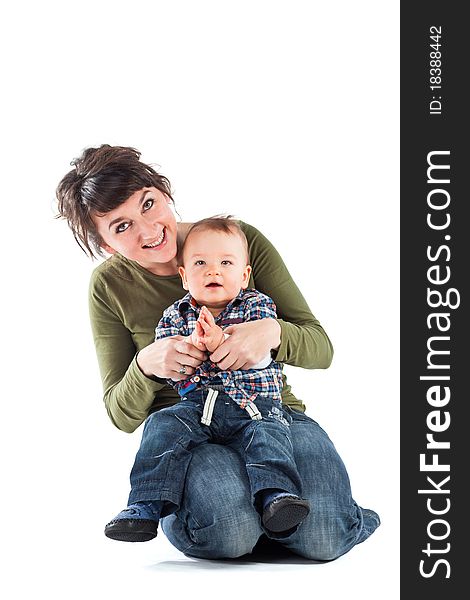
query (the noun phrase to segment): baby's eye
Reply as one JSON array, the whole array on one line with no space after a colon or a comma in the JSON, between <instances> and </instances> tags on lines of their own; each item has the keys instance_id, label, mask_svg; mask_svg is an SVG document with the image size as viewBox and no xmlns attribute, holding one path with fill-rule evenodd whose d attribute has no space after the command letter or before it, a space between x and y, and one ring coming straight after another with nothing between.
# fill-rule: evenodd
<instances>
[{"instance_id":1,"label":"baby's eye","mask_svg":"<svg viewBox=\"0 0 470 600\"><path fill-rule=\"evenodd\" d=\"M142 206L144 211L148 210L149 209L153 206L154 202L155 201L151 198L148 198L143 204Z\"/></svg>"},{"instance_id":2,"label":"baby's eye","mask_svg":"<svg viewBox=\"0 0 470 600\"><path fill-rule=\"evenodd\" d=\"M221 261L221 264L225 266L227 265L231 265L233 263L229 260L225 260Z\"/></svg>"},{"instance_id":3,"label":"baby's eye","mask_svg":"<svg viewBox=\"0 0 470 600\"><path fill-rule=\"evenodd\" d=\"M195 265L200 266L205 264L205 261L201 260L197 260L196 262L195 260Z\"/></svg>"},{"instance_id":4,"label":"baby's eye","mask_svg":"<svg viewBox=\"0 0 470 600\"><path fill-rule=\"evenodd\" d=\"M123 222L118 225L117 224L116 230L115 228L116 233L120 233L126 231L130 225L129 222Z\"/></svg>"}]
</instances>

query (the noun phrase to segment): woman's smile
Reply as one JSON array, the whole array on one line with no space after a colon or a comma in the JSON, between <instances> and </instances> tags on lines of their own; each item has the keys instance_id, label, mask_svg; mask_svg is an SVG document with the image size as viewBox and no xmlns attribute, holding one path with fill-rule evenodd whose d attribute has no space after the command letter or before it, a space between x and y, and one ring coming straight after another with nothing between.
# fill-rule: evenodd
<instances>
[{"instance_id":1,"label":"woman's smile","mask_svg":"<svg viewBox=\"0 0 470 600\"><path fill-rule=\"evenodd\" d=\"M164 227L159 237L154 241L147 243L142 246L145 249L156 249L165 244L166 242L165 231L166 233L166 227Z\"/></svg>"}]
</instances>

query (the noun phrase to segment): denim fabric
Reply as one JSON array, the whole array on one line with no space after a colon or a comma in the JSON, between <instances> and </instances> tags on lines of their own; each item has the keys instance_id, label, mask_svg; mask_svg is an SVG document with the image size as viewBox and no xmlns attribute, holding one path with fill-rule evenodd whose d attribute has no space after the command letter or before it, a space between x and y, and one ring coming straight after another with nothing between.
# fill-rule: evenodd
<instances>
[{"instance_id":1,"label":"denim fabric","mask_svg":"<svg viewBox=\"0 0 470 600\"><path fill-rule=\"evenodd\" d=\"M254 503L256 492L270 488L280 489L295 495L301 495L301 483L294 459L289 427L291 417L283 412L281 402L258 396L256 405L263 418L259 420L252 420L248 413L223 392L218 393L210 426L202 425L200 421L208 389L202 389L190 393L178 404L152 414L146 419L141 444L131 474L131 491L128 504L145 501L158 500L167 502L166 511L174 510L181 506L183 491L188 467L192 458L192 451L198 446L210 443L231 444L236 447L244 461L240 470L246 470L249 482L248 500Z\"/></svg>"},{"instance_id":2,"label":"denim fabric","mask_svg":"<svg viewBox=\"0 0 470 600\"><path fill-rule=\"evenodd\" d=\"M216 444L206 444L194 449L188 470L181 506L176 512L162 519L162 529L172 544L181 551L190 556L210 559L238 557L251 552L261 535L266 532L262 527L259 515L254 508L250 498L249 482L244 464L240 455L233 447ZM344 465L329 437L317 423L304 414L285 408L285 416L293 421L290 426L295 458L302 482L302 496L310 501L311 513L292 535L277 541L301 556L314 560L334 560L368 538L381 522L375 511L360 508L352 498L349 479Z\"/></svg>"}]
</instances>

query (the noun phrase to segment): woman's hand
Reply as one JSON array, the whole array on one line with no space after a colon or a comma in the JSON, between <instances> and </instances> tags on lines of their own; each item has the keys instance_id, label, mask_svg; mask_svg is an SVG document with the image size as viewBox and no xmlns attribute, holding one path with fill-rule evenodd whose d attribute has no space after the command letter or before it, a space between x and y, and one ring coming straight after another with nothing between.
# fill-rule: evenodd
<instances>
[{"instance_id":1,"label":"woman's hand","mask_svg":"<svg viewBox=\"0 0 470 600\"><path fill-rule=\"evenodd\" d=\"M249 369L258 363L268 355L270 351L278 348L280 344L280 337L281 329L279 323L274 318L268 318L264 319L251 321L230 326L224 329L224 333L231 335L210 355L210 359L222 370L228 370Z\"/></svg>"},{"instance_id":2,"label":"woman's hand","mask_svg":"<svg viewBox=\"0 0 470 600\"><path fill-rule=\"evenodd\" d=\"M190 338L179 335L157 340L141 350L137 356L137 363L142 372L147 376L156 376L160 378L169 378L175 381L183 380L194 373L196 368L207 358L207 354L197 348L190 342ZM180 369L185 366L185 373L180 373Z\"/></svg>"}]
</instances>

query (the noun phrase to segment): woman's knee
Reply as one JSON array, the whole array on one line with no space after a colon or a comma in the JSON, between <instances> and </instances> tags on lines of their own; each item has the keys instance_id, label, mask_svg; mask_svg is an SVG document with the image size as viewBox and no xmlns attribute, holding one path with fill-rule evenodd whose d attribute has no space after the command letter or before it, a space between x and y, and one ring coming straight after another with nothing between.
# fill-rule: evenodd
<instances>
[{"instance_id":1,"label":"woman's knee","mask_svg":"<svg viewBox=\"0 0 470 600\"><path fill-rule=\"evenodd\" d=\"M237 514L233 513L222 519L215 515L212 525L190 531L190 535L195 544L185 552L189 555L202 558L236 558L251 553L259 538L262 533L259 523L259 519L249 513Z\"/></svg>"},{"instance_id":2,"label":"woman's knee","mask_svg":"<svg viewBox=\"0 0 470 600\"><path fill-rule=\"evenodd\" d=\"M238 454L229 447L216 444L204 444L193 449L191 462L188 469L184 492L185 501L191 503L192 509L205 514L227 510L231 512L237 509L244 509L251 504L249 483L244 462Z\"/></svg>"},{"instance_id":3,"label":"woman's knee","mask_svg":"<svg viewBox=\"0 0 470 600\"><path fill-rule=\"evenodd\" d=\"M241 459L232 449L214 444L206 444L193 450L193 455L187 474L182 505L173 518L167 518L164 528L165 534L175 546L186 554L201 558L235 558L251 552L262 533L259 516L252 504L249 484L244 465Z\"/></svg>"},{"instance_id":4,"label":"woman's knee","mask_svg":"<svg viewBox=\"0 0 470 600\"><path fill-rule=\"evenodd\" d=\"M190 524L181 513L177 512L164 518L162 522L162 528L169 541L179 550L189 556L207 559L224 559L236 558L251 553L261 534L258 521L246 515L238 515L236 519L232 517L221 521L215 514L211 524L204 527L197 527L194 522Z\"/></svg>"},{"instance_id":5,"label":"woman's knee","mask_svg":"<svg viewBox=\"0 0 470 600\"><path fill-rule=\"evenodd\" d=\"M285 543L291 550L300 555L311 560L322 561L332 561L349 551L358 541L362 526L362 520L357 506L353 501L348 510L344 511L334 507L334 501L323 510L313 508L309 516L298 529Z\"/></svg>"}]
</instances>

